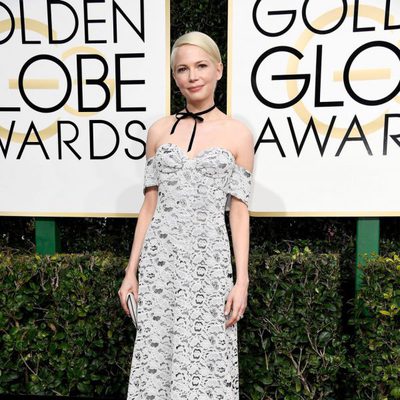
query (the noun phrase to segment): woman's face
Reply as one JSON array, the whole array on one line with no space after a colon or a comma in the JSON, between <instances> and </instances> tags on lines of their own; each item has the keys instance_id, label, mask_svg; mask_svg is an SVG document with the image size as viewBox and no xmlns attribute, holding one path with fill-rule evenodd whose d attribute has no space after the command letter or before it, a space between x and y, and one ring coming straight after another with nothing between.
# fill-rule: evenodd
<instances>
[{"instance_id":1,"label":"woman's face","mask_svg":"<svg viewBox=\"0 0 400 400\"><path fill-rule=\"evenodd\" d=\"M213 99L217 81L222 77L222 64L214 62L206 51L199 47L194 45L184 45L177 48L175 54L173 75L176 83L182 94L186 99L188 103L199 102L206 102Z\"/></svg>"}]
</instances>

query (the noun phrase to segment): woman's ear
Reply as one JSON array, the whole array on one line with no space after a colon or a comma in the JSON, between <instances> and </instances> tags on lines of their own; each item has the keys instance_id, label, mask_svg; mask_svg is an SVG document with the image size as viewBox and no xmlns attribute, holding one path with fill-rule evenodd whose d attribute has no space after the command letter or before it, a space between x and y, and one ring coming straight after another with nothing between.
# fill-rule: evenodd
<instances>
[{"instance_id":1,"label":"woman's ear","mask_svg":"<svg viewBox=\"0 0 400 400\"><path fill-rule=\"evenodd\" d=\"M223 72L223 65L220 61L217 65L217 80L220 80L222 78Z\"/></svg>"}]
</instances>

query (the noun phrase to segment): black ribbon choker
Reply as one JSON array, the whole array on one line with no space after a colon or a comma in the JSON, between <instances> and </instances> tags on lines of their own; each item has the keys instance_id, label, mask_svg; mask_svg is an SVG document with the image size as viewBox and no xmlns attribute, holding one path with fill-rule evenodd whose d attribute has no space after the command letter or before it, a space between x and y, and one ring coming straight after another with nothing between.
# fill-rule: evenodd
<instances>
[{"instance_id":1,"label":"black ribbon choker","mask_svg":"<svg viewBox=\"0 0 400 400\"><path fill-rule=\"evenodd\" d=\"M179 112L175 114L177 120L175 122L171 130L170 134L173 134L177 125L180 121L181 120L190 117L194 119L194 125L191 136L187 152L191 150L195 135L197 125L197 121L202 122L204 121L204 118L200 116L211 111L212 110L216 107L216 103L213 106L203 111L197 112L198 113L193 113L188 110L186 105L185 108L186 112Z\"/></svg>"}]
</instances>

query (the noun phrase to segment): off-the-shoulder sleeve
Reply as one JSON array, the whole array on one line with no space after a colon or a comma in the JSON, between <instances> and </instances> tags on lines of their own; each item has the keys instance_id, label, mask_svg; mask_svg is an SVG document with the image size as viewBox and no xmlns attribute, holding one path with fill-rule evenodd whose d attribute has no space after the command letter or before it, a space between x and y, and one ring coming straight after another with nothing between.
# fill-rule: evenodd
<instances>
[{"instance_id":1,"label":"off-the-shoulder sleeve","mask_svg":"<svg viewBox=\"0 0 400 400\"><path fill-rule=\"evenodd\" d=\"M143 189L143 193L145 193L145 188L148 187L154 186L158 186L158 175L156 165L155 158L154 156L147 159L146 159L145 163L144 178Z\"/></svg>"},{"instance_id":2,"label":"off-the-shoulder sleeve","mask_svg":"<svg viewBox=\"0 0 400 400\"><path fill-rule=\"evenodd\" d=\"M237 164L234 164L234 168L227 184L226 191L228 195L225 208L226 212L230 210L231 200L231 196L234 196L241 200L248 206L251 191L253 174L249 171L243 167Z\"/></svg>"}]
</instances>

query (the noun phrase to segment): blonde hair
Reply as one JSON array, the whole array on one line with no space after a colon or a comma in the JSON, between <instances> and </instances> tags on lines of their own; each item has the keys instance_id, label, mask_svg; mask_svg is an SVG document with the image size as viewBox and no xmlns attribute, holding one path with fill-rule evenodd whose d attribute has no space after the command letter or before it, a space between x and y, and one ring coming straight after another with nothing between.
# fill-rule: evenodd
<instances>
[{"instance_id":1,"label":"blonde hair","mask_svg":"<svg viewBox=\"0 0 400 400\"><path fill-rule=\"evenodd\" d=\"M181 36L176 40L172 48L171 55L171 68L173 71L174 65L175 54L178 47L188 44L197 46L204 50L210 57L215 63L221 63L221 57L219 49L216 43L212 38L205 34L201 32L197 31L192 31Z\"/></svg>"}]
</instances>

